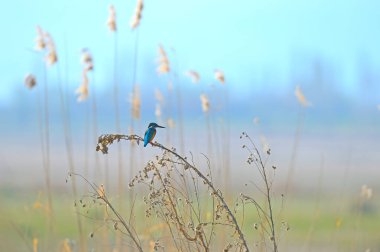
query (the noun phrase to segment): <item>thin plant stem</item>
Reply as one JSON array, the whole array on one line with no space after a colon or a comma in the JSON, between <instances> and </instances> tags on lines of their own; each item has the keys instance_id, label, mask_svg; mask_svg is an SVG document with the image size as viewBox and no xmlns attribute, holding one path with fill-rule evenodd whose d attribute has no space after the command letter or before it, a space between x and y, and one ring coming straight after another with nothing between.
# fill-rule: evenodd
<instances>
[{"instance_id":1,"label":"thin plant stem","mask_svg":"<svg viewBox=\"0 0 380 252\"><path fill-rule=\"evenodd\" d=\"M45 65L44 70L44 114L45 144L45 164L44 168L45 172L45 181L47 189L48 203L49 234L53 231L53 210L52 195L51 186L50 153L50 136L49 113L49 91L47 77L47 70Z\"/></svg>"},{"instance_id":2,"label":"thin plant stem","mask_svg":"<svg viewBox=\"0 0 380 252\"><path fill-rule=\"evenodd\" d=\"M64 124L64 131L66 151L67 157L69 164L69 169L71 173L75 173L75 168L73 156L72 145L72 140L70 116L68 112L68 106L65 102L65 99L61 79L60 68L58 64L57 66L58 75L59 85L58 83L60 102L61 112ZM78 206L74 206L76 207L76 217L77 223L80 239L80 251L84 252L86 249L85 239L84 237L82 221L81 220L78 209ZM77 191L77 186L75 178L73 178L72 188L73 196L76 198L78 194Z\"/></svg>"},{"instance_id":3,"label":"thin plant stem","mask_svg":"<svg viewBox=\"0 0 380 252\"><path fill-rule=\"evenodd\" d=\"M140 27L136 30L135 35L135 43L134 48L133 63L132 84L132 100L137 88L137 82L136 84L137 79L138 63L139 39L140 33ZM129 170L129 178L132 178L134 176L135 170L136 161L135 156L136 158L136 153L135 144L130 145ZM135 130L135 119L133 113L133 104L131 101L130 120L130 130L131 134L133 134ZM129 188L129 205L132 206L133 204L134 188ZM134 216L130 215L130 222L134 222L135 221Z\"/></svg>"},{"instance_id":4,"label":"thin plant stem","mask_svg":"<svg viewBox=\"0 0 380 252\"><path fill-rule=\"evenodd\" d=\"M117 79L117 61L118 45L118 41L117 32L115 30L113 40L114 38L114 44L113 53L114 51L113 60L113 87L114 85L113 91L113 95L115 114L115 122L116 132L121 132L120 116L119 93L119 85ZM122 210L124 185L123 164L122 147L120 144L118 147L118 190L119 202L118 202L120 210ZM121 237L119 233L116 238L116 247L121 249Z\"/></svg>"},{"instance_id":5,"label":"thin plant stem","mask_svg":"<svg viewBox=\"0 0 380 252\"><path fill-rule=\"evenodd\" d=\"M176 80L176 86L177 106L177 113L179 125L179 129L180 149L180 153L183 154L184 152L184 144L185 146L184 139L184 133L183 135L184 129L182 111L182 103L181 88L179 76L178 74L179 70L179 60L176 51L175 52L174 50L176 58L175 56L176 73L174 73L174 76Z\"/></svg>"},{"instance_id":6,"label":"thin plant stem","mask_svg":"<svg viewBox=\"0 0 380 252\"><path fill-rule=\"evenodd\" d=\"M285 196L288 193L292 186L294 173L295 171L295 164L297 156L298 147L300 140L304 122L305 113L305 109L301 108L300 114L299 114L297 126L294 143L293 144L291 157L290 161L289 166L286 183L285 192Z\"/></svg>"},{"instance_id":7,"label":"thin plant stem","mask_svg":"<svg viewBox=\"0 0 380 252\"><path fill-rule=\"evenodd\" d=\"M97 107L96 89L95 84L96 86L95 78L95 74L92 70L92 90L91 88L92 94L92 117L93 135L95 138L98 134L98 126ZM95 178L100 179L102 178L99 156L95 154L95 170L97 174L96 174Z\"/></svg>"},{"instance_id":8,"label":"thin plant stem","mask_svg":"<svg viewBox=\"0 0 380 252\"><path fill-rule=\"evenodd\" d=\"M104 202L107 208L111 209L111 210L116 217L117 219L122 225L125 229L128 235L132 240L135 245L140 252L142 252L143 251L141 245L141 243L135 230L128 223L123 217L120 213L120 212L115 209L113 205L109 200L104 191L99 190L99 188L94 184L89 182L86 178L79 174L75 173L69 173L69 177L73 178L77 176L83 179L92 189L97 199L99 199Z\"/></svg>"}]
</instances>

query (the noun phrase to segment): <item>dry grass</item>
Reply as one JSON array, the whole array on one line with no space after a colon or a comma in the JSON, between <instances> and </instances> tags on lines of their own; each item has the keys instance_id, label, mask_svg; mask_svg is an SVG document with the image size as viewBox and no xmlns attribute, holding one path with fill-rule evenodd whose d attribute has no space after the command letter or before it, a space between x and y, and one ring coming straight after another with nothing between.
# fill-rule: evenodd
<instances>
[{"instance_id":1,"label":"dry grass","mask_svg":"<svg viewBox=\"0 0 380 252\"><path fill-rule=\"evenodd\" d=\"M173 244L178 250L182 250L189 246L199 250L210 251L211 247L211 242L215 226L221 226L230 227L231 235L236 232L238 239L227 244L227 248L234 246L249 252L248 244L233 212L227 203L221 191L215 187L212 181L212 177L209 162L207 175L202 172L192 163L187 158L177 154L175 149L170 149L156 142L151 145L164 151L162 156L158 156L155 161L148 162L147 166L136 175L129 184L131 188L138 184L148 185L149 193L144 199L148 206L146 213L146 217L155 216L162 219L167 225L171 233ZM125 140L138 143L143 142L143 138L136 135L103 135L99 137L97 149L95 150L108 154L108 146L116 141ZM212 214L212 221L203 221L201 214L204 210L200 204L199 197L200 183L205 185L213 203Z\"/></svg>"},{"instance_id":2,"label":"dry grass","mask_svg":"<svg viewBox=\"0 0 380 252\"><path fill-rule=\"evenodd\" d=\"M101 220L114 232L121 236L114 249L124 250L123 239L128 236L128 244L132 250L145 251L173 250L184 251L209 251L222 250L248 251L257 247L263 251L271 250L278 252L280 232L288 230L290 225L281 216L276 218L273 205L274 196L273 183L277 167L268 165L271 150L265 137L261 137L262 151L257 148L254 141L244 132L242 136L247 143L243 148L249 152L247 162L260 176L253 182L262 197L258 197L253 194L241 193L232 204L226 192L229 192L229 139L218 135L218 129L211 131L211 114L219 105L211 94L204 91L200 95L201 107L206 119L208 152L204 159L204 164L196 164L193 160L193 156L186 157L183 138L182 107L182 98L180 92L178 57L173 50L166 51L161 44L158 49L158 58L157 73L168 78L168 106L176 107L178 115L174 120L172 112L166 111L164 95L156 88L155 96L157 101L155 112L158 121L165 121L170 129L179 126L180 152L156 142L151 145L162 152L145 165L137 165L135 149L143 139L132 133L136 130L134 122L140 123L142 98L136 80L139 38L137 29L136 36L131 97L130 126L131 135L121 135L119 92L120 88L117 77L117 27L115 6L110 5L107 26L114 38L114 64L113 68L115 124L117 134L99 136L97 150L106 154L110 145L121 140L130 142L129 170L131 175L129 201L129 208L125 210L125 179L122 147L118 144L118 204L113 203L113 196L105 189L108 184L98 186L90 181L87 175L83 176L76 173L74 166L69 114L67 100L60 86L60 97L67 155L74 199L78 197L75 178L79 177L84 180L91 192L79 199L75 207L79 236L79 251L87 251L80 214L87 211L90 205L102 208ZM50 145L49 92L47 80L47 66L57 67L59 83L60 79L57 48L52 36L38 26L35 49L44 53L44 106L39 111L39 119L43 160L47 197L47 204L36 202L34 208L43 209L49 223L49 229L53 231L53 203L50 178ZM82 55L82 82L77 91L79 101L85 101L89 95L90 74L94 67L92 56L88 50L83 50ZM292 184L296 155L304 118L304 110L301 110L289 170L285 193ZM362 210L373 196L372 189L364 185L357 201L356 232L359 232L362 218ZM143 201L146 207L144 217L135 220L135 205L142 202L132 191L137 185L144 192ZM138 28L142 20L143 0L138 0L130 25L133 31ZM215 163L220 161L226 171L224 188L217 187L212 171L219 168ZM295 92L296 98L303 108L312 106L310 102L297 85ZM29 251L41 251L41 241L37 236L27 240ZM59 251L75 251L75 247L70 240L60 238ZM213 157L212 140L221 143L223 156ZM93 103L93 114L94 140L97 135L95 88L90 91L94 94ZM140 226L135 222L142 222L153 218L158 224L150 226L144 230L137 230ZM214 79L221 84L226 84L224 72L220 70L214 70ZM37 77L30 74L25 79L25 85L29 88L36 87ZM195 83L199 83L201 78L198 72L192 70L185 73ZM305 244L307 248L317 218L317 211ZM246 218L249 210L256 213L254 224ZM343 220L340 216L335 221L336 231L341 229ZM228 109L228 92L225 88L224 101ZM353 247L356 248L360 238L358 234L353 241ZM173 88L177 90L176 105L173 101ZM253 229L254 244L249 242L252 232L246 229ZM221 135L229 136L229 125ZM158 230L161 232L157 237L148 236ZM96 230L90 234L90 238L96 238ZM170 58L175 53L176 60ZM260 122L257 117L254 122Z\"/></svg>"}]
</instances>

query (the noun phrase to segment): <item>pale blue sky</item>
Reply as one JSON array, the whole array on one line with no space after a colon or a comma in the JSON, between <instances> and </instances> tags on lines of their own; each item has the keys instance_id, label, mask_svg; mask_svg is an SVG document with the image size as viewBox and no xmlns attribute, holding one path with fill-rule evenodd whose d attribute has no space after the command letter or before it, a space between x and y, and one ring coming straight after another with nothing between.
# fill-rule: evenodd
<instances>
[{"instance_id":1,"label":"pale blue sky","mask_svg":"<svg viewBox=\"0 0 380 252\"><path fill-rule=\"evenodd\" d=\"M139 64L138 81L143 85L148 85L149 76L155 74L154 62L156 55L157 44L161 43L168 48L174 47L179 56L181 70L194 69L200 72L204 83L210 84L213 79L213 69L219 68L224 70L228 82L234 87L229 89L234 97L244 97L248 90L261 90L270 88L279 93L294 89L294 72L301 76L309 71L308 60L320 59L327 62L338 74L338 88L343 95L354 96L358 91L358 65L363 57L370 66L370 73L380 73L380 1L358 1L328 0L310 1L298 0L288 1L274 0L252 1L240 1L200 0L186 1L168 0L156 1L146 0L140 31ZM84 47L89 47L95 58L97 81L104 89L110 78L112 59L112 37L105 24L108 14L108 4L113 3L117 11L119 38L118 73L126 76L125 83L131 76L131 70L127 68L131 62L135 33L130 31L129 22L135 7L136 1L77 1L73 0L57 1L37 0L31 1L15 0L2 3L0 27L3 34L0 43L1 52L0 65L0 105L6 105L13 101L26 73L36 71L40 57L30 50L34 47L35 26L40 25L52 34L58 47L61 63L66 64L63 52L67 53L67 60L70 84L74 90L80 81L79 51Z\"/></svg>"}]
</instances>

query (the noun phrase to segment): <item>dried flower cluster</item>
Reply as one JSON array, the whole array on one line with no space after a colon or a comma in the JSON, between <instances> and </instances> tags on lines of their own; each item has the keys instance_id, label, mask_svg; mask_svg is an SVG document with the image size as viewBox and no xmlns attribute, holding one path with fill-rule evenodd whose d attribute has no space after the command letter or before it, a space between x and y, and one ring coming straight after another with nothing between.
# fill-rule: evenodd
<instances>
[{"instance_id":1,"label":"dried flower cluster","mask_svg":"<svg viewBox=\"0 0 380 252\"><path fill-rule=\"evenodd\" d=\"M225 84L225 80L224 73L220 70L215 70L214 75L215 75L215 79L219 81L221 84Z\"/></svg>"},{"instance_id":2,"label":"dried flower cluster","mask_svg":"<svg viewBox=\"0 0 380 252\"><path fill-rule=\"evenodd\" d=\"M137 250L141 252L143 251L140 240L134 228L128 222L124 220L123 216L115 209L113 205L108 198L105 191L104 185L98 186L94 183L89 182L86 178L79 174L73 173L69 173L67 177L77 176L84 180L92 190L90 194L83 196L78 202L77 199L74 203L74 206L80 206L81 211L84 211L83 215L88 215L91 208L101 207L105 208L104 214L105 212L104 220L106 224L113 226L114 230L119 231L128 236L132 241ZM94 238L95 232L91 232L89 235L90 238ZM66 182L68 181L66 178Z\"/></svg>"},{"instance_id":3,"label":"dried flower cluster","mask_svg":"<svg viewBox=\"0 0 380 252\"><path fill-rule=\"evenodd\" d=\"M138 27L140 23L142 16L143 4L143 0L137 0L137 3L134 14L131 20L130 25L132 29L134 29Z\"/></svg>"},{"instance_id":4,"label":"dried flower cluster","mask_svg":"<svg viewBox=\"0 0 380 252\"><path fill-rule=\"evenodd\" d=\"M256 230L260 228L266 235L266 237L269 237L269 242L273 244L273 251L278 252L277 241L275 223L275 218L273 213L272 204L272 187L274 174L273 173L272 179L268 170L266 166L268 159L267 157L264 162L262 157L262 153L266 153L268 158L271 153L269 147L265 139L262 138L263 146L263 152L260 152L254 142L247 133L243 132L240 138L248 140L248 145L243 145L242 148L247 150L248 154L247 163L255 168L258 172L264 184L263 188L256 187L264 194L265 200L265 204L260 204L257 200L252 197L242 194L241 195L241 200L246 204L252 204L256 210L260 219L260 223L258 224L254 223L254 227ZM283 222L284 230L290 230L288 225L284 220ZM272 165L271 171L274 173L277 166Z\"/></svg>"},{"instance_id":5,"label":"dried flower cluster","mask_svg":"<svg viewBox=\"0 0 380 252\"><path fill-rule=\"evenodd\" d=\"M249 251L246 241L234 214L236 214L236 207L232 211L227 204L220 190L216 189L212 181L212 177L210 169L210 164L208 161L208 173L204 174L193 164L189 163L186 157L179 156L174 148L170 149L165 147L155 141L151 146L159 148L163 151L162 155L156 157L155 161L149 161L147 165L133 177L129 184L130 187L134 187L138 184L146 186L149 190L148 194L143 198L147 206L145 213L147 218L154 216L162 220L168 227L177 250L181 251L189 249L193 251L200 251L198 250L210 251L213 245L221 246L220 239L217 239L216 229L219 227L223 234L227 232L231 234L226 241L228 249L233 248L239 251ZM108 146L117 141L124 140L133 141L138 143L144 139L136 135L101 135L98 140L97 151L108 152ZM202 189L206 190L213 203L213 207L205 217L202 213L206 211L201 204L199 196ZM199 186L203 183L204 187Z\"/></svg>"},{"instance_id":6,"label":"dried flower cluster","mask_svg":"<svg viewBox=\"0 0 380 252\"><path fill-rule=\"evenodd\" d=\"M295 92L295 96L296 96L299 103L304 107L308 107L312 105L306 98L303 93L300 87L298 86L296 86Z\"/></svg>"},{"instance_id":7,"label":"dried flower cluster","mask_svg":"<svg viewBox=\"0 0 380 252\"><path fill-rule=\"evenodd\" d=\"M116 32L117 30L116 17L116 13L115 9L113 5L110 5L109 8L109 16L107 20L107 25L110 31L112 32Z\"/></svg>"},{"instance_id":8,"label":"dried flower cluster","mask_svg":"<svg viewBox=\"0 0 380 252\"><path fill-rule=\"evenodd\" d=\"M205 94L201 94L200 96L201 104L203 112L207 113L208 112L210 108L210 104L208 99L206 95Z\"/></svg>"},{"instance_id":9,"label":"dried flower cluster","mask_svg":"<svg viewBox=\"0 0 380 252\"><path fill-rule=\"evenodd\" d=\"M36 30L37 32L37 36L35 40L36 41L35 50L40 51L47 50L45 58L46 64L50 66L55 64L58 60L58 58L56 48L54 41L49 33L44 31L40 26L37 26Z\"/></svg>"},{"instance_id":10,"label":"dried flower cluster","mask_svg":"<svg viewBox=\"0 0 380 252\"><path fill-rule=\"evenodd\" d=\"M27 88L28 87L30 89L32 89L37 83L36 78L33 74L29 74L25 77L24 82Z\"/></svg>"},{"instance_id":11,"label":"dried flower cluster","mask_svg":"<svg viewBox=\"0 0 380 252\"><path fill-rule=\"evenodd\" d=\"M168 73L170 70L170 65L169 60L167 56L166 52L162 46L163 45L159 45L159 49L158 51L159 55L158 60L158 65L157 72L160 74Z\"/></svg>"}]
</instances>

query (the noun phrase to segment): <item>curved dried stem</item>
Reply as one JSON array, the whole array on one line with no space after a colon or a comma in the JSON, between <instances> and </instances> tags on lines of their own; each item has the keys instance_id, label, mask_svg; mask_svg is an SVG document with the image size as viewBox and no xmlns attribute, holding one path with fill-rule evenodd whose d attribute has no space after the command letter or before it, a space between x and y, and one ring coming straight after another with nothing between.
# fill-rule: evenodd
<instances>
[{"instance_id":1,"label":"curved dried stem","mask_svg":"<svg viewBox=\"0 0 380 252\"><path fill-rule=\"evenodd\" d=\"M243 233L234 215L227 204L220 190L216 189L210 180L197 168L186 160L188 159L176 153L175 149L170 149L157 142L151 143L151 145L165 151L169 153L175 157L184 164L184 168L185 170L189 169L195 172L198 177L202 179L204 183L208 186L214 196L221 202L223 207L226 211L233 224L236 231L238 233L241 244L245 251L249 251L247 243ZM100 151L104 154L108 154L108 146L112 144L116 141L119 142L120 140L133 141L137 143L143 142L143 138L137 135L108 134L104 134L106 135L101 135L98 139L98 144L95 151ZM202 244L206 249L205 238L201 235L197 236L201 239ZM191 237L185 237L188 238L193 238Z\"/></svg>"},{"instance_id":2,"label":"curved dried stem","mask_svg":"<svg viewBox=\"0 0 380 252\"><path fill-rule=\"evenodd\" d=\"M143 250L141 246L141 243L135 231L134 230L122 216L114 207L107 197L103 186L99 187L95 185L97 184L92 183L84 177L81 175L76 173L70 172L69 175L70 177L75 176L77 176L83 179L92 189L97 199L103 201L106 206L112 211L118 221L117 223L121 223L121 225L125 228L126 232L125 234L126 234L131 238L133 242L136 246L139 251L142 252ZM119 231L124 233L122 230L118 229Z\"/></svg>"}]
</instances>

